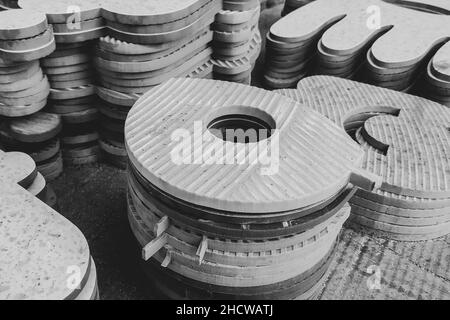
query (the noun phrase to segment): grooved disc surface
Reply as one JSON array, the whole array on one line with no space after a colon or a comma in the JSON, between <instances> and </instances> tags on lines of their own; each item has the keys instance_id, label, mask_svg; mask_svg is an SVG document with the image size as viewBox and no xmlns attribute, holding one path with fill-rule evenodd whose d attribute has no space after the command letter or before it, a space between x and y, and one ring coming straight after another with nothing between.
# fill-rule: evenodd
<instances>
[{"instance_id":1,"label":"grooved disc surface","mask_svg":"<svg viewBox=\"0 0 450 320\"><path fill-rule=\"evenodd\" d=\"M343 131L326 119L315 112L285 97L259 89L237 84L216 81L193 79L172 79L144 95L130 111L125 128L126 144L130 160L143 176L152 184L171 195L198 205L229 211L254 213L282 211L304 207L327 199L339 192L348 183L350 175L361 163L363 152ZM171 141L171 135L178 129L183 129L186 134L194 134L194 123L202 122L197 132L204 133L209 140L205 147L223 147L224 141L212 135L206 128L209 121L222 113L248 112L257 117L272 119L277 129L274 135L265 143L252 144L252 152L259 150L270 151L271 142L279 147L278 164L274 171L264 169L262 165L240 164L225 165L221 164L175 164L171 155L174 145ZM226 145L234 150L235 144L227 141ZM189 152L189 156L193 159L194 153ZM279 145L275 140L279 137Z\"/></svg>"},{"instance_id":2,"label":"grooved disc surface","mask_svg":"<svg viewBox=\"0 0 450 320\"><path fill-rule=\"evenodd\" d=\"M363 146L366 151L364 163L364 168L383 177L384 183L378 194L388 193L397 194L397 199L402 199L401 195L414 198L443 199L450 198L450 135L449 131L450 123L450 111L446 108L429 100L368 85L336 78L319 76L305 79L299 83L298 90L281 90L280 93L285 94L321 113L338 124L344 127L356 116L361 116L366 139ZM378 112L377 116L370 115L371 112ZM387 147L387 154L380 150Z\"/></svg>"}]
</instances>

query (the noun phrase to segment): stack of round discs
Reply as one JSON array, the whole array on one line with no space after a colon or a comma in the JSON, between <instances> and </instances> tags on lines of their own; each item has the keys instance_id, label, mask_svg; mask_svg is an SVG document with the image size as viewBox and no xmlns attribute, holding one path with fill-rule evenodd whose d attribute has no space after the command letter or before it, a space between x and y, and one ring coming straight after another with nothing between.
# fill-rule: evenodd
<instances>
[{"instance_id":1,"label":"stack of round discs","mask_svg":"<svg viewBox=\"0 0 450 320\"><path fill-rule=\"evenodd\" d=\"M260 52L260 38L258 25L260 14L260 6L259 1L251 0L249 1L223 1L223 7L224 9L217 14L214 26L214 58L218 66L214 71L216 79L225 80L250 84L251 78L251 74L254 62L254 56L258 57Z\"/></svg>"},{"instance_id":2,"label":"stack of round discs","mask_svg":"<svg viewBox=\"0 0 450 320\"><path fill-rule=\"evenodd\" d=\"M128 206L131 228L143 248L144 270L152 281L169 297L197 299L308 299L316 296L327 276L340 230L349 214L347 202L356 191L349 183L355 175L369 186L374 186L359 168L363 158L363 151L340 128L324 117L286 97L242 84L201 79L172 79L142 96L131 110L126 121L125 137L129 160L128 183ZM249 158L255 155L272 154L273 159ZM228 136L230 130L234 132L233 136Z\"/></svg>"},{"instance_id":3,"label":"stack of round discs","mask_svg":"<svg viewBox=\"0 0 450 320\"><path fill-rule=\"evenodd\" d=\"M85 238L79 229L53 209L56 202L56 197L46 185L46 181L39 172L34 161L27 154L16 152L3 153L0 149L0 192L2 196L0 203L0 241L2 245L0 268L2 270L0 300L90 300L99 299L96 268Z\"/></svg>"},{"instance_id":4,"label":"stack of round discs","mask_svg":"<svg viewBox=\"0 0 450 320\"><path fill-rule=\"evenodd\" d=\"M351 224L369 233L386 238L404 241L420 241L433 239L450 234L450 149L449 138L450 109L432 101L403 93L343 79L321 76L306 78L299 82L297 90L280 90L279 92L297 101L303 102L307 105L341 126L360 143L366 154L363 167L367 170L383 177L383 182L379 190L373 192L359 190L351 200L352 209Z\"/></svg>"},{"instance_id":5,"label":"stack of round discs","mask_svg":"<svg viewBox=\"0 0 450 320\"><path fill-rule=\"evenodd\" d=\"M53 26L56 42L69 44L80 43L90 40L97 39L105 34L105 24L101 14L101 0L44 0L40 1L26 0L18 0L19 7L46 14L49 22Z\"/></svg>"},{"instance_id":6,"label":"stack of round discs","mask_svg":"<svg viewBox=\"0 0 450 320\"><path fill-rule=\"evenodd\" d=\"M282 12L282 16L284 16L299 8L312 2L316 0L285 0L285 3L284 8Z\"/></svg>"},{"instance_id":7,"label":"stack of round discs","mask_svg":"<svg viewBox=\"0 0 450 320\"><path fill-rule=\"evenodd\" d=\"M425 75L425 82L422 88L422 94L426 97L449 107L450 107L450 42L441 47L440 49L428 64L427 71Z\"/></svg>"},{"instance_id":8,"label":"stack of round discs","mask_svg":"<svg viewBox=\"0 0 450 320\"><path fill-rule=\"evenodd\" d=\"M235 60L228 60L213 59L214 69L214 79L247 84L250 84L251 80L251 73L253 69L261 51L261 38L259 30L256 30L250 43L250 47L249 51L246 56Z\"/></svg>"},{"instance_id":9,"label":"stack of round discs","mask_svg":"<svg viewBox=\"0 0 450 320\"><path fill-rule=\"evenodd\" d=\"M95 82L91 58L90 46L85 43L77 43L73 45L57 44L57 50L52 55L42 60L42 64L49 79L51 88L50 92L49 101L46 111L56 114L61 116L64 126L64 132L76 133L76 127L80 127L79 134L83 134L82 128L86 126L95 127L98 119L97 98L95 94ZM98 161L99 152L97 140L84 144L62 144L64 162L68 165L79 165L96 162Z\"/></svg>"},{"instance_id":10,"label":"stack of round discs","mask_svg":"<svg viewBox=\"0 0 450 320\"><path fill-rule=\"evenodd\" d=\"M109 34L115 38L132 43L147 44L164 44L168 44L188 38L192 38L201 31L208 29L213 22L215 16L223 6L220 0L193 0L169 2L165 3L155 0L150 1L140 0L132 0L125 3L115 0L110 0L102 5L103 11L102 15L105 19Z\"/></svg>"},{"instance_id":11,"label":"stack of round discs","mask_svg":"<svg viewBox=\"0 0 450 320\"><path fill-rule=\"evenodd\" d=\"M39 111L45 107L50 90L49 83L40 66L39 60L50 54L56 48L52 28L48 24L45 15L24 9L14 9L0 13L0 115L5 117L2 126L2 134L0 139L6 150L14 150L26 152L32 154L37 162L41 172L47 180L51 180L61 173L62 169L59 165L59 142L56 138L60 129L60 119ZM50 163L54 166L52 170L47 170L46 165Z\"/></svg>"},{"instance_id":12,"label":"stack of round discs","mask_svg":"<svg viewBox=\"0 0 450 320\"><path fill-rule=\"evenodd\" d=\"M66 163L76 166L97 162L100 156L99 141L98 124L95 122L87 122L89 123L71 124L64 124L61 136L61 143L63 150L63 156Z\"/></svg>"},{"instance_id":13,"label":"stack of round discs","mask_svg":"<svg viewBox=\"0 0 450 320\"><path fill-rule=\"evenodd\" d=\"M45 13L55 32L55 38L57 43L56 51L44 59L41 63L50 82L50 103L45 111L61 115L64 125L69 127L64 132L74 133L74 129L80 125L95 127L98 117L97 100L95 94L95 76L92 63L93 57L91 40L101 37L104 33L104 21L101 15L100 4L95 1L79 0L37 1L21 0L19 3L22 7ZM97 162L99 155L98 140L83 144L62 144L64 162L68 165L79 165ZM81 130L78 135L84 135Z\"/></svg>"},{"instance_id":14,"label":"stack of round discs","mask_svg":"<svg viewBox=\"0 0 450 320\"><path fill-rule=\"evenodd\" d=\"M19 63L24 63L38 60L52 53L55 49L55 41L52 28L49 26L45 15L30 10L16 9L0 12L0 57L3 65L7 66L9 62L13 66Z\"/></svg>"},{"instance_id":15,"label":"stack of round discs","mask_svg":"<svg viewBox=\"0 0 450 320\"><path fill-rule=\"evenodd\" d=\"M212 50L209 46L212 39L212 31L202 31L191 38L187 38L177 42L177 47L172 47L173 44L165 45L139 45L118 41L110 37L101 38L98 44L96 53L97 53L95 60L101 86L119 93L141 95L153 87L172 77L180 77L185 76L206 62L210 60ZM128 51L128 53L118 53Z\"/></svg>"},{"instance_id":16,"label":"stack of round discs","mask_svg":"<svg viewBox=\"0 0 450 320\"><path fill-rule=\"evenodd\" d=\"M97 89L97 94L100 98L99 109L101 114L100 147L103 153L103 159L117 167L124 169L127 167L127 156L124 141L124 126L125 120L130 109L142 94L138 93L123 93L119 92L99 86ZM144 46L133 44L125 43L118 40L111 40L109 37L100 39L99 47L111 48L107 44L115 44L116 51L127 52L131 48L140 48L140 50L151 50L151 46ZM207 60L202 64L198 66L188 74L183 75L189 78L212 78L213 64L211 60Z\"/></svg>"},{"instance_id":17,"label":"stack of round discs","mask_svg":"<svg viewBox=\"0 0 450 320\"><path fill-rule=\"evenodd\" d=\"M39 112L32 115L18 118L11 118L1 123L0 138L3 146L6 151L21 151L29 154L36 163L39 171L48 181L54 180L62 173L63 167L60 146L59 134L62 126L60 117L56 115L42 112Z\"/></svg>"},{"instance_id":18,"label":"stack of round discs","mask_svg":"<svg viewBox=\"0 0 450 320\"><path fill-rule=\"evenodd\" d=\"M103 12L110 35L101 38L96 47L95 64L100 84L96 92L103 102L99 103L101 136L100 146L105 159L120 168L126 168L126 154L123 135L126 116L130 108L139 97L148 90L173 77L207 77L211 72L212 67L211 62L213 33L210 28L216 14L222 7L221 0L193 0L175 3L176 4L158 2L156 8L154 2L135 0L127 3L113 1L103 4Z\"/></svg>"},{"instance_id":19,"label":"stack of round discs","mask_svg":"<svg viewBox=\"0 0 450 320\"><path fill-rule=\"evenodd\" d=\"M19 8L18 4L18 0L0 0L0 11L4 10L15 9Z\"/></svg>"}]
</instances>

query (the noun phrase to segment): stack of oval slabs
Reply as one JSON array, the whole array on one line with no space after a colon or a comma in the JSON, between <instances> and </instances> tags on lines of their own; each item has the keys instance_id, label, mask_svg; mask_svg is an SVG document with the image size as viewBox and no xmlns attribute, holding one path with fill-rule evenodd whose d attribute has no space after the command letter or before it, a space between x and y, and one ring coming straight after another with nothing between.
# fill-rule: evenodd
<instances>
[{"instance_id":1,"label":"stack of oval slabs","mask_svg":"<svg viewBox=\"0 0 450 320\"><path fill-rule=\"evenodd\" d=\"M126 145L130 162L128 175L129 189L128 198L129 220L134 234L143 248L144 269L150 279L168 296L174 298L207 299L229 298L238 299L308 299L316 296L327 277L330 262L334 254L339 233L349 214L347 202L357 189L348 181L372 189L374 182L359 169L364 155L363 150L338 127L326 118L288 98L260 89L234 83L202 79L172 79L147 93L133 106L126 121L125 132ZM223 136L228 129L237 134Z\"/></svg>"},{"instance_id":2,"label":"stack of oval slabs","mask_svg":"<svg viewBox=\"0 0 450 320\"><path fill-rule=\"evenodd\" d=\"M351 223L375 234L393 239L407 241L416 241L432 239L450 234L450 110L444 106L425 99L406 94L338 78L320 76L303 79L296 90L280 90L279 92L304 104L321 113L339 125L363 147L366 153L364 164L366 170L383 177L383 184L377 192L359 190L351 201L352 209Z\"/></svg>"},{"instance_id":3,"label":"stack of oval slabs","mask_svg":"<svg viewBox=\"0 0 450 320\"><path fill-rule=\"evenodd\" d=\"M218 13L214 25L214 51L215 65L214 69L215 79L251 84L251 74L255 62L259 55L261 48L261 37L259 31L258 25L260 14L260 4L258 0L240 1L224 1L223 2L223 10Z\"/></svg>"},{"instance_id":4,"label":"stack of oval slabs","mask_svg":"<svg viewBox=\"0 0 450 320\"><path fill-rule=\"evenodd\" d=\"M121 1L108 1L103 4L103 15L106 20L109 36L101 38L96 49L96 65L99 75L100 85L97 91L103 101L100 108L102 114L101 123L102 136L101 145L106 159L121 167L126 167L126 154L123 133L125 120L129 109L140 96L153 87L172 77L205 77L212 72L211 56L212 52L211 43L213 36L210 26L213 22L215 16L222 8L222 0L157 1L134 0L125 2Z\"/></svg>"},{"instance_id":5,"label":"stack of oval slabs","mask_svg":"<svg viewBox=\"0 0 450 320\"><path fill-rule=\"evenodd\" d=\"M37 163L41 173L48 180L52 180L62 172L62 163L58 135L61 129L61 120L58 116L41 112L47 103L50 88L49 83L40 66L39 60L53 52L55 48L55 41L53 35L52 27L48 25L45 15L31 11L19 9L5 11L0 13L0 115L5 118L0 118L0 141L4 150L21 151L30 154Z\"/></svg>"},{"instance_id":6,"label":"stack of oval slabs","mask_svg":"<svg viewBox=\"0 0 450 320\"><path fill-rule=\"evenodd\" d=\"M53 26L56 42L56 51L46 58L42 59L41 63L48 78L51 86L49 103L46 111L52 113L60 115L63 121L62 152L65 165L79 165L97 162L99 154L97 127L98 112L94 85L95 81L92 62L93 58L92 49L93 45L91 40L99 38L105 32L103 19L98 1L50 0L37 1L31 0L20 0L19 5L24 8L46 14L48 21Z\"/></svg>"},{"instance_id":7,"label":"stack of oval slabs","mask_svg":"<svg viewBox=\"0 0 450 320\"><path fill-rule=\"evenodd\" d=\"M45 183L37 171L34 161L27 154L13 152L7 153L0 151L0 193L2 197L0 203L0 268L2 275L0 279L0 300L91 300L98 299L97 277L95 265L85 238L78 228L37 198L39 191Z\"/></svg>"},{"instance_id":8,"label":"stack of oval slabs","mask_svg":"<svg viewBox=\"0 0 450 320\"><path fill-rule=\"evenodd\" d=\"M439 102L449 102L448 71L442 69L450 63L447 47L440 47L450 39L450 16L441 14L441 10L435 9L437 14L412 9L378 0L318 0L291 13L274 24L271 28L269 34L266 80L267 85L272 88L286 88L295 87L295 82L309 74L321 74L359 80L382 87L405 92L423 91L421 95ZM433 90L422 90L421 80L425 74L427 84ZM429 0L422 0L417 3L418 8L437 1ZM316 63L312 59L317 54ZM426 71L431 58L432 63ZM413 7L414 1L408 1Z\"/></svg>"},{"instance_id":9,"label":"stack of oval slabs","mask_svg":"<svg viewBox=\"0 0 450 320\"><path fill-rule=\"evenodd\" d=\"M229 81L249 83L250 74L261 48L261 39L257 26L259 15L259 0L224 1L220 0L172 0L168 1L154 0L133 0L129 1L109 0L18 0L21 7L46 14L49 22L53 27L58 49L42 62L51 84L49 112L60 115L64 123L62 143L66 162L72 164L82 164L97 160L97 145L98 135L95 120L100 117L100 147L104 151L105 159L120 167L126 166L126 152L124 147L123 128L127 112L137 99L146 91L172 77L209 78L213 75ZM95 86L91 64L94 58L99 83ZM212 45L214 35L218 46L217 59L212 59L213 50ZM92 39L95 39L95 55L90 52ZM213 34L212 25L217 18L216 30ZM94 93L103 101L97 102Z\"/></svg>"}]
</instances>

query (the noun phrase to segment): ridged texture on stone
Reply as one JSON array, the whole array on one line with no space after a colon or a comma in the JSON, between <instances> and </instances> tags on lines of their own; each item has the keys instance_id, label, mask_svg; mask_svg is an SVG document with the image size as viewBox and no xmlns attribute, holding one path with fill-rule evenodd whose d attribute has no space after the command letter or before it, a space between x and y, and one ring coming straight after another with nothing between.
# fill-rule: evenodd
<instances>
[{"instance_id":1,"label":"ridged texture on stone","mask_svg":"<svg viewBox=\"0 0 450 320\"><path fill-rule=\"evenodd\" d=\"M147 93L133 106L126 123L125 134L128 153L131 161L150 182L162 190L187 201L219 209L241 212L261 212L282 211L306 206L326 199L337 193L347 184L351 172L360 165L363 154L361 149L340 129L320 115L285 97L259 89L231 83L202 80L173 79ZM280 138L280 161L279 172L272 176L264 176L260 174L261 165L175 165L171 160L171 135L177 129L186 129L192 133L195 121L202 121L205 127L211 112L228 106L246 106L255 108L272 116L276 123ZM215 139L213 143L223 144L223 140Z\"/></svg>"},{"instance_id":2,"label":"ridged texture on stone","mask_svg":"<svg viewBox=\"0 0 450 320\"><path fill-rule=\"evenodd\" d=\"M399 117L388 115L377 116L370 119L365 123L365 128L369 135L385 143L390 146L385 156L370 144L364 146L366 153L363 168L384 178L384 185L378 194L385 192L420 198L450 198L450 192L450 111L444 107L428 100L372 86L335 78L318 76L308 78L300 82L298 90L282 90L278 92L287 95L317 111L341 126L344 126L348 117L359 113L363 114L391 109L400 111Z\"/></svg>"}]
</instances>

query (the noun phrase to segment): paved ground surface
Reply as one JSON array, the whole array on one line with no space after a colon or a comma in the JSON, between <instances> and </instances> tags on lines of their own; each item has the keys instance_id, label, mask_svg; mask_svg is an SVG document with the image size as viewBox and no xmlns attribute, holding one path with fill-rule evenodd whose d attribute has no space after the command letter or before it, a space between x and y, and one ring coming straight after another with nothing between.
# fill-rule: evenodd
<instances>
[{"instance_id":1,"label":"paved ground surface","mask_svg":"<svg viewBox=\"0 0 450 320\"><path fill-rule=\"evenodd\" d=\"M126 179L125 172L100 163L100 165L79 168L67 168L64 174L52 184L59 198L60 212L80 228L90 244L91 251L97 265L101 295L101 299L158 299L158 295L147 286L138 265L139 250L129 228L126 216ZM450 237L430 242L411 244L373 238L349 229L344 229L338 249L338 255L332 265L333 272L321 295L321 299L450 299ZM264 12L261 22L262 35L279 16L282 7L279 6ZM260 86L262 69L261 58L254 74L254 84Z\"/></svg>"}]
</instances>

